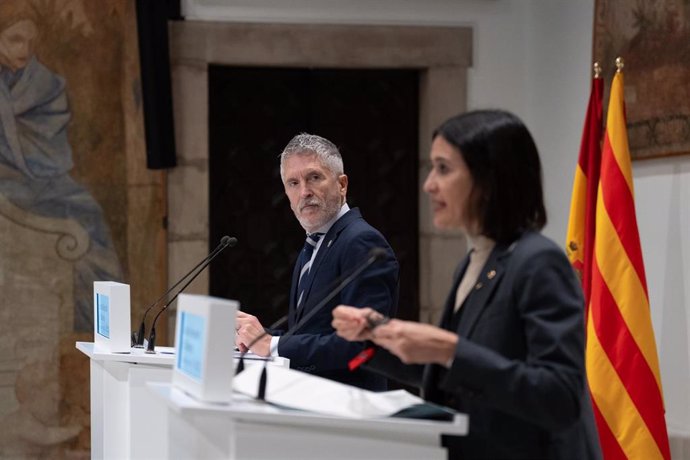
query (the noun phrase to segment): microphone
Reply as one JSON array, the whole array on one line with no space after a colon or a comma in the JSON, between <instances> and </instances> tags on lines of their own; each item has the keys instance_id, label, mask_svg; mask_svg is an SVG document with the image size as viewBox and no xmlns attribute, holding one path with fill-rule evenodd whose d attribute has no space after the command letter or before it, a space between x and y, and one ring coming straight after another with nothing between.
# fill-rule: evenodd
<instances>
[{"instance_id":1,"label":"microphone","mask_svg":"<svg viewBox=\"0 0 690 460\"><path fill-rule=\"evenodd\" d=\"M147 314L156 306L159 305L162 300L188 277L207 260L213 257L227 246L234 246L237 242L236 238L225 235L221 239L220 243L214 250L187 273L172 286L162 295L146 309L143 315L138 331L132 333L132 346L135 348L143 348L143 346L146 330L145 322Z\"/></svg>"},{"instance_id":2,"label":"microphone","mask_svg":"<svg viewBox=\"0 0 690 460\"><path fill-rule=\"evenodd\" d=\"M367 260L344 279L308 313L296 324L280 337L284 338L289 337L298 331L315 315L322 309L339 293L365 270L374 263L383 259L386 255L386 249L376 247L370 250ZM258 400L265 400L265 395L267 383L267 368L265 362L260 379L257 397ZM253 340L247 347L248 350L259 340L269 333L265 330L262 334ZM273 354L274 348L269 349L269 357ZM240 362L242 362L242 358L246 351L240 355ZM239 363L237 373L241 372Z\"/></svg>"},{"instance_id":3,"label":"microphone","mask_svg":"<svg viewBox=\"0 0 690 460\"><path fill-rule=\"evenodd\" d=\"M220 244L204 259L191 270L171 288L158 300L153 304L155 305L185 279L192 275L191 277L160 310L156 315L153 320L149 337L146 353L155 353L155 344L156 334L155 327L157 320L160 316L176 299L181 292L183 292L210 263L215 257L227 247L234 247L238 241L236 237L230 237L226 235L221 240Z\"/></svg>"}]
</instances>

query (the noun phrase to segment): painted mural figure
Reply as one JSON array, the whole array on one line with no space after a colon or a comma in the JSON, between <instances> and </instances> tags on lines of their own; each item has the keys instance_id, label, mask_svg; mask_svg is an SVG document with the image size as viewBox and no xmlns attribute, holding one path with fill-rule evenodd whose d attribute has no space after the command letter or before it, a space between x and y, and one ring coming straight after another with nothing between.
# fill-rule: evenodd
<instances>
[{"instance_id":1,"label":"painted mural figure","mask_svg":"<svg viewBox=\"0 0 690 460\"><path fill-rule=\"evenodd\" d=\"M92 283L96 280L118 280L122 278L121 268L100 206L85 187L74 180L69 173L73 166L72 152L67 133L67 126L71 116L66 93L64 79L44 66L33 53L33 42L39 32L28 11L19 9L16 15L4 14L0 18L0 194L16 206L28 212L45 217L75 219L89 234L89 250L74 264L74 331L92 331Z\"/></svg>"}]
</instances>

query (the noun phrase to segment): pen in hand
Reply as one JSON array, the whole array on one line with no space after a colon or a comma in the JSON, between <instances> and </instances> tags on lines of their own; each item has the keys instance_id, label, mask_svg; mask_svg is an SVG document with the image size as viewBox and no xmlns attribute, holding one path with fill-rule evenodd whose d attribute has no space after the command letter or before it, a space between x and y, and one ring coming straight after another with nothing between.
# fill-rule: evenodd
<instances>
[{"instance_id":1,"label":"pen in hand","mask_svg":"<svg viewBox=\"0 0 690 460\"><path fill-rule=\"evenodd\" d=\"M372 312L366 316L367 327L371 332L377 327L386 324L391 320L388 316L382 315L378 313Z\"/></svg>"}]
</instances>

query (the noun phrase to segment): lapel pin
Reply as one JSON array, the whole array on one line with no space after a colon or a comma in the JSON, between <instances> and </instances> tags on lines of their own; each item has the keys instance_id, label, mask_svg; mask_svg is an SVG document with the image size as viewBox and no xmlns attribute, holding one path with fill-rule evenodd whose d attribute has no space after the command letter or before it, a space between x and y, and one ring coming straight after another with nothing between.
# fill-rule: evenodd
<instances>
[{"instance_id":1,"label":"lapel pin","mask_svg":"<svg viewBox=\"0 0 690 460\"><path fill-rule=\"evenodd\" d=\"M328 249L331 245L333 241L334 240L329 240L328 245L327 243L327 247Z\"/></svg>"},{"instance_id":2,"label":"lapel pin","mask_svg":"<svg viewBox=\"0 0 690 460\"><path fill-rule=\"evenodd\" d=\"M493 279L496 275L496 271L492 269L487 274L488 279Z\"/></svg>"},{"instance_id":3,"label":"lapel pin","mask_svg":"<svg viewBox=\"0 0 690 460\"><path fill-rule=\"evenodd\" d=\"M483 287L483 283L482 282L478 282L475 286L475 290L478 290L482 288Z\"/></svg>"}]
</instances>

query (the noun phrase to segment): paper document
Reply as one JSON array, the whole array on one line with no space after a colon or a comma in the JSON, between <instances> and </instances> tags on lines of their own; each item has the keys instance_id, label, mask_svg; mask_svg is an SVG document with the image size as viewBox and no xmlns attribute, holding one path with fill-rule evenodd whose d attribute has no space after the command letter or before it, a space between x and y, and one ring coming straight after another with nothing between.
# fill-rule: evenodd
<instances>
[{"instance_id":1,"label":"paper document","mask_svg":"<svg viewBox=\"0 0 690 460\"><path fill-rule=\"evenodd\" d=\"M246 352L243 357L243 359L248 360L270 361L272 361L274 357L265 357L257 355L251 352ZM239 359L242 355L241 351L235 350L234 353L234 359Z\"/></svg>"},{"instance_id":2,"label":"paper document","mask_svg":"<svg viewBox=\"0 0 690 460\"><path fill-rule=\"evenodd\" d=\"M270 357L267 358L257 355L251 352L246 352L243 359L250 360L270 361L274 359ZM156 346L155 349L156 353L172 355L176 354L175 353L175 347ZM141 355L145 354L146 345L144 348L132 348L130 352L136 355ZM236 349L234 352L234 359L239 359L241 353Z\"/></svg>"},{"instance_id":3,"label":"paper document","mask_svg":"<svg viewBox=\"0 0 690 460\"><path fill-rule=\"evenodd\" d=\"M266 401L275 404L316 413L352 418L381 418L390 416L404 409L424 402L422 399L403 390L384 392L373 392L287 368L272 366L267 366L267 377ZM233 379L233 387L235 391L252 397L256 397L263 366L254 366L247 368Z\"/></svg>"}]
</instances>

